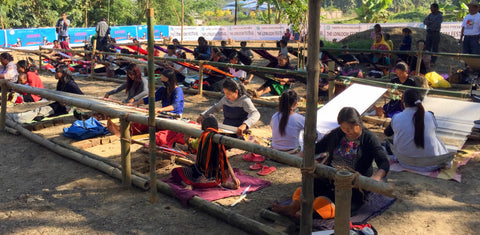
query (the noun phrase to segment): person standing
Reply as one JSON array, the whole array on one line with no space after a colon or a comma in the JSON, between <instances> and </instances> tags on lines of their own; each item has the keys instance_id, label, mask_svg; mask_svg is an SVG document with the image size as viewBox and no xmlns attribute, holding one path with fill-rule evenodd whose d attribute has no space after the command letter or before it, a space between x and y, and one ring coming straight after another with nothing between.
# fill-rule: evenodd
<instances>
[{"instance_id":1,"label":"person standing","mask_svg":"<svg viewBox=\"0 0 480 235\"><path fill-rule=\"evenodd\" d=\"M440 34L441 24L443 21L443 13L439 11L439 7L437 3L433 3L430 7L431 13L425 18L423 23L426 27L427 31L426 40L425 39L426 43L425 49L432 52L438 52L440 40ZM436 60L436 56L433 56L432 59L431 63L435 64Z\"/></svg>"},{"instance_id":2,"label":"person standing","mask_svg":"<svg viewBox=\"0 0 480 235\"><path fill-rule=\"evenodd\" d=\"M466 15L462 23L461 35L460 38L459 43L462 43L463 38L463 53L468 54L479 54L480 50L479 40L480 28L480 14L478 14L479 7L478 1L472 0L468 5L469 13L470 14Z\"/></svg>"},{"instance_id":3,"label":"person standing","mask_svg":"<svg viewBox=\"0 0 480 235\"><path fill-rule=\"evenodd\" d=\"M66 14L64 13L62 13L60 20L59 18L56 24L56 31L58 34L58 40L60 41L64 41L67 39L68 35L68 28L70 25L70 20L68 20Z\"/></svg>"},{"instance_id":4,"label":"person standing","mask_svg":"<svg viewBox=\"0 0 480 235\"><path fill-rule=\"evenodd\" d=\"M97 41L97 45L96 49L99 50L104 50L105 47L106 49L107 43L108 37L107 37L110 33L110 28L107 23L106 20L106 18L102 18L102 20L101 21L97 23L96 27Z\"/></svg>"}]
</instances>

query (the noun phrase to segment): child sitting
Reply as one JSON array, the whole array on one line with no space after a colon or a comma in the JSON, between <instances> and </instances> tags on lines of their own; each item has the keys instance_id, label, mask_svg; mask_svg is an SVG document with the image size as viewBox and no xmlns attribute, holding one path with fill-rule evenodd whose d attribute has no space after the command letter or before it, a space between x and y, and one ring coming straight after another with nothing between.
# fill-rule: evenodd
<instances>
[{"instance_id":1,"label":"child sitting","mask_svg":"<svg viewBox=\"0 0 480 235\"><path fill-rule=\"evenodd\" d=\"M403 28L402 31L403 38L399 49L402 51L409 51L411 50L412 40L411 33L413 32L408 28ZM403 61L407 62L408 56L407 54L400 54L398 57L402 59Z\"/></svg>"},{"instance_id":2,"label":"child sitting","mask_svg":"<svg viewBox=\"0 0 480 235\"><path fill-rule=\"evenodd\" d=\"M233 189L238 189L240 186L240 182L235 175L226 155L225 146L213 142L213 138L218 132L218 124L216 119L212 117L206 117L202 123L202 130L204 130L199 139L197 157L195 162L196 163L188 167L180 167L172 170L172 176L175 181L182 183L186 189L201 188L211 188L220 185L226 188ZM231 176L231 181L226 181L230 178Z\"/></svg>"}]
</instances>

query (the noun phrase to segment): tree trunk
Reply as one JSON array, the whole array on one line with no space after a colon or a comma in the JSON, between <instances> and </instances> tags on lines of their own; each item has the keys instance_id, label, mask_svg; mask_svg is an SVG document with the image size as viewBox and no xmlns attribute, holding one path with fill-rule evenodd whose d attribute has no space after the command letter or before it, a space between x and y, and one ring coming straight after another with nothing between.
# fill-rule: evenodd
<instances>
[{"instance_id":1,"label":"tree trunk","mask_svg":"<svg viewBox=\"0 0 480 235\"><path fill-rule=\"evenodd\" d=\"M0 23L2 27L2 29L5 29L5 26L3 21L3 17L1 15L0 18Z\"/></svg>"},{"instance_id":2,"label":"tree trunk","mask_svg":"<svg viewBox=\"0 0 480 235\"><path fill-rule=\"evenodd\" d=\"M178 24L180 25L181 23L178 13L175 7L175 4L172 4L172 7L177 19Z\"/></svg>"},{"instance_id":3,"label":"tree trunk","mask_svg":"<svg viewBox=\"0 0 480 235\"><path fill-rule=\"evenodd\" d=\"M271 11L270 2L268 2L267 5L268 10L267 11L268 24L271 24Z\"/></svg>"}]
</instances>

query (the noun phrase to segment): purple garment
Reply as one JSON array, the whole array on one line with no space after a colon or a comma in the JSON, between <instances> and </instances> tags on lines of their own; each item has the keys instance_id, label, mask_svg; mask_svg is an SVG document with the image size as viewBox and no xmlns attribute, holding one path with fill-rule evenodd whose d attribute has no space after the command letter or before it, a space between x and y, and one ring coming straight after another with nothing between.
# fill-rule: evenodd
<instances>
[{"instance_id":1,"label":"purple garment","mask_svg":"<svg viewBox=\"0 0 480 235\"><path fill-rule=\"evenodd\" d=\"M219 187L205 189L199 188L194 188L193 190L185 189L182 185L178 183L171 177L162 181L170 185L173 190L178 198L186 205L192 197L197 196L206 200L211 201L233 196L237 196L241 195L244 190L249 186L251 186L247 192L253 192L270 186L270 181L268 181L253 177L245 174L239 169L234 169L235 174L241 183L239 189L235 190L230 190Z\"/></svg>"}]
</instances>

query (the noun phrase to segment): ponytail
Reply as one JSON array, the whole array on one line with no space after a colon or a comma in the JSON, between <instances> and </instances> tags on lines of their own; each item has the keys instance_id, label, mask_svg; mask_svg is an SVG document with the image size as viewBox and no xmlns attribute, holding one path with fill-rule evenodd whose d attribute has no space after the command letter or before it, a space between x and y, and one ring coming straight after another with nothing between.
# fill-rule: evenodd
<instances>
[{"instance_id":1,"label":"ponytail","mask_svg":"<svg viewBox=\"0 0 480 235\"><path fill-rule=\"evenodd\" d=\"M414 142L416 146L423 149L425 145L424 140L424 133L425 125L424 120L425 114L425 110L422 104L422 97L419 91L412 89L406 89L403 95L403 99L405 106L410 107L417 107L417 110L412 118L414 126L415 131L414 132Z\"/></svg>"},{"instance_id":2,"label":"ponytail","mask_svg":"<svg viewBox=\"0 0 480 235\"><path fill-rule=\"evenodd\" d=\"M279 102L279 112L281 116L279 124L279 132L281 136L284 136L287 123L288 123L289 117L293 107L297 101L297 93L293 90L288 90L284 91L281 96Z\"/></svg>"},{"instance_id":3,"label":"ponytail","mask_svg":"<svg viewBox=\"0 0 480 235\"><path fill-rule=\"evenodd\" d=\"M417 100L415 103L417 107L417 110L414 115L413 118L414 125L415 129L414 142L417 147L425 148L424 147L424 132L425 126L424 121L425 111L423 106L420 100Z\"/></svg>"}]
</instances>

